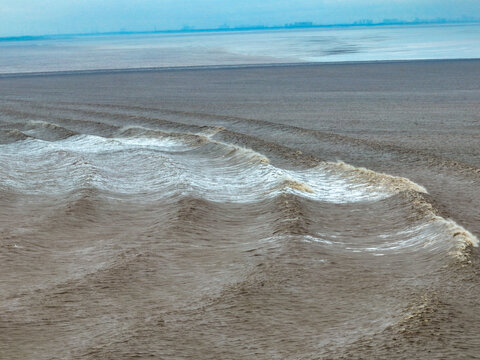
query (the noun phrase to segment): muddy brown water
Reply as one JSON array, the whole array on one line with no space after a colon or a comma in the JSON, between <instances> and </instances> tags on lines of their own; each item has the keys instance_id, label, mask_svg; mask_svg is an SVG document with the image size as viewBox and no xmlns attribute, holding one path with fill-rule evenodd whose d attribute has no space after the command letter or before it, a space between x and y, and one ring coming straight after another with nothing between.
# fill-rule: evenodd
<instances>
[{"instance_id":1,"label":"muddy brown water","mask_svg":"<svg viewBox=\"0 0 480 360\"><path fill-rule=\"evenodd\" d=\"M389 358L471 359L480 355L479 276L478 235L480 231L480 60L258 67L4 77L0 79L0 355L1 359L286 359Z\"/></svg>"}]
</instances>

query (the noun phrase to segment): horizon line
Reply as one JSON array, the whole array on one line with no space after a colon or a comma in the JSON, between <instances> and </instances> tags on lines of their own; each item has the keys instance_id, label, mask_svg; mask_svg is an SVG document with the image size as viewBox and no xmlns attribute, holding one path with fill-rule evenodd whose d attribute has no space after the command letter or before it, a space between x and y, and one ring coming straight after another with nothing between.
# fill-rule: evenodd
<instances>
[{"instance_id":1,"label":"horizon line","mask_svg":"<svg viewBox=\"0 0 480 360\"><path fill-rule=\"evenodd\" d=\"M125 30L98 32L62 33L34 35L0 36L0 42L45 40L59 38L65 38L77 36L86 36L124 35L145 34L191 33L222 32L247 31L264 30L280 30L285 29L289 30L296 29L323 28L346 27L364 27L387 26L395 26L436 25L463 24L476 24L480 23L480 19L468 20L452 20L440 19L430 20L422 19L410 21L399 20L393 19L389 21L374 22L368 19L364 19L349 23L325 24L315 24L312 22L297 22L281 25L268 26L260 25L242 26L230 27L227 25L223 25L216 28L197 28L186 26L180 29L146 30Z\"/></svg>"}]
</instances>

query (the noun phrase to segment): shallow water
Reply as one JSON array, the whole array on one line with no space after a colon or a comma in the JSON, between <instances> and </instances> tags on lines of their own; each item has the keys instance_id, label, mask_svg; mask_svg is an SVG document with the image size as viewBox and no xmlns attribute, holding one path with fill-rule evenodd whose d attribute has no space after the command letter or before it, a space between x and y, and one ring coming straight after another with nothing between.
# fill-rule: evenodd
<instances>
[{"instance_id":1,"label":"shallow water","mask_svg":"<svg viewBox=\"0 0 480 360\"><path fill-rule=\"evenodd\" d=\"M200 33L144 34L64 37L26 41L0 41L0 73L15 73L110 69L202 66L252 64L271 64L288 63L430 59L455 59L480 58L480 24L445 24L440 25L390 26L348 27L257 31L237 31Z\"/></svg>"}]
</instances>

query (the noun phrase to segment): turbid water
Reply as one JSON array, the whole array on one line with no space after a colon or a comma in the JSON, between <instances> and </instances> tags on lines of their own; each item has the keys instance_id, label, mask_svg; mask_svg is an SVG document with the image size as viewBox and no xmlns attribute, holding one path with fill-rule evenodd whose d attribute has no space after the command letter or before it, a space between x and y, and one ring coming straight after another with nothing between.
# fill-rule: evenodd
<instances>
[{"instance_id":1,"label":"turbid water","mask_svg":"<svg viewBox=\"0 0 480 360\"><path fill-rule=\"evenodd\" d=\"M480 294L478 239L480 212L480 60L183 70L3 78L0 83L0 342L2 359L251 359L388 358L471 359L480 355L478 299Z\"/></svg>"}]
</instances>

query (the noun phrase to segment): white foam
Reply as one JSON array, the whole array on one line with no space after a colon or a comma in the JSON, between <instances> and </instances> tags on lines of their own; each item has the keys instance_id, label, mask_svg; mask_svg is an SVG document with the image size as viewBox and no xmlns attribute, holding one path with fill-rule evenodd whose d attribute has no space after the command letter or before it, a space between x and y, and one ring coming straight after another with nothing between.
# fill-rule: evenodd
<instances>
[{"instance_id":1,"label":"white foam","mask_svg":"<svg viewBox=\"0 0 480 360\"><path fill-rule=\"evenodd\" d=\"M0 159L0 183L25 193L42 194L64 193L79 188L90 187L121 194L141 194L156 198L178 194L198 196L214 201L251 202L287 193L325 202L342 203L361 201L375 201L392 194L382 190L377 191L371 184L350 181L337 174L331 174L320 166L308 170L298 171L280 169L270 164L264 156L248 149L212 142L208 152L199 151L202 145L190 145L180 139L164 137L157 138L139 137L111 139L88 135L81 135L54 142L31 139L1 146Z\"/></svg>"}]
</instances>

